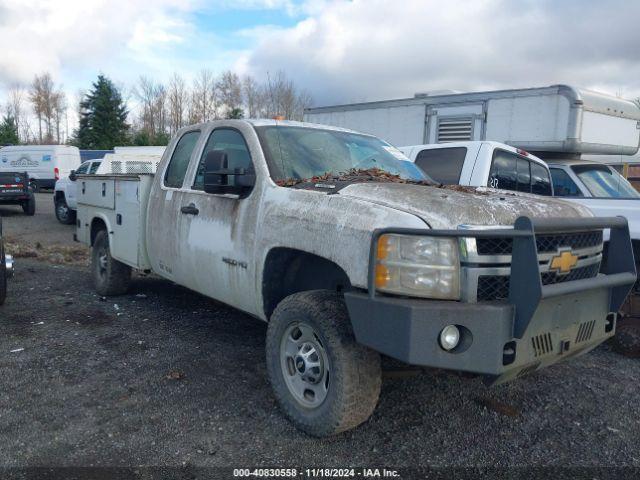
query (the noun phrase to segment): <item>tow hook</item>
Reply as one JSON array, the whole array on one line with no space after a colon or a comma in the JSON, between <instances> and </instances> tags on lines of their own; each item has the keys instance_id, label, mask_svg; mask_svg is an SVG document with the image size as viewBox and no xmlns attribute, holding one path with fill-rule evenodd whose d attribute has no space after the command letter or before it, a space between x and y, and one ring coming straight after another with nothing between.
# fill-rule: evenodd
<instances>
[{"instance_id":1,"label":"tow hook","mask_svg":"<svg viewBox=\"0 0 640 480\"><path fill-rule=\"evenodd\" d=\"M5 255L5 266L6 276L7 278L11 278L13 276L14 272L14 265L13 256L11 255Z\"/></svg>"}]
</instances>

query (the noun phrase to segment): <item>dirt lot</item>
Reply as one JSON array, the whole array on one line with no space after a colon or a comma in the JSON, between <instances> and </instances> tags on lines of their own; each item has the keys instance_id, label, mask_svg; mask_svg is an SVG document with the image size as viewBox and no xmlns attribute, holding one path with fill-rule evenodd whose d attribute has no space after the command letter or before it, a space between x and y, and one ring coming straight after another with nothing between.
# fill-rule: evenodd
<instances>
[{"instance_id":1,"label":"dirt lot","mask_svg":"<svg viewBox=\"0 0 640 480\"><path fill-rule=\"evenodd\" d=\"M381 402L370 421L355 430L328 440L311 439L293 428L279 413L267 382L263 354L265 325L237 311L159 279L137 278L129 295L105 300L94 295L82 257L73 265L39 252L46 245L70 243L73 228L56 223L49 195L38 195L38 215L25 218L16 207L0 207L7 235L17 244L29 243L36 255L17 259L17 273L10 286L8 302L0 310L0 450L0 466L122 466L153 465L318 467L323 466L491 466L495 465L640 466L640 360L620 357L604 346L587 355L504 386L488 388L479 381L437 371L417 371L387 362Z\"/></svg>"}]
</instances>

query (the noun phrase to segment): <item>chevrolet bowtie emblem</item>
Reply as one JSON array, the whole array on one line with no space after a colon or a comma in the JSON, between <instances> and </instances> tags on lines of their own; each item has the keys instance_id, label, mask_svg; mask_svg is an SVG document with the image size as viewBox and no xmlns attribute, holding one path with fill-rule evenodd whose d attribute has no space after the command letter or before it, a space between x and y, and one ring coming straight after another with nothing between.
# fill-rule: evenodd
<instances>
[{"instance_id":1,"label":"chevrolet bowtie emblem","mask_svg":"<svg viewBox=\"0 0 640 480\"><path fill-rule=\"evenodd\" d=\"M572 268L576 266L578 261L578 256L574 254L569 250L565 250L563 251L559 251L558 255L554 256L551 260L549 270L554 271L561 274L565 274L570 272Z\"/></svg>"}]
</instances>

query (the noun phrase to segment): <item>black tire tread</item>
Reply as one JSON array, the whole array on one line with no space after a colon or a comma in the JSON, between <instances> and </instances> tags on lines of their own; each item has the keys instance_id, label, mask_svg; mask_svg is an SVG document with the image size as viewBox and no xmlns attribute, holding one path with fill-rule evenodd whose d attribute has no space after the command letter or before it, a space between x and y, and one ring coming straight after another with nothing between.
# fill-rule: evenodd
<instances>
[{"instance_id":1,"label":"black tire tread","mask_svg":"<svg viewBox=\"0 0 640 480\"><path fill-rule=\"evenodd\" d=\"M23 211L27 216L31 216L35 215L36 205L36 203L34 195L32 194L27 201L22 204Z\"/></svg>"},{"instance_id":2,"label":"black tire tread","mask_svg":"<svg viewBox=\"0 0 640 480\"><path fill-rule=\"evenodd\" d=\"M356 342L343 298L336 292L324 290L315 290L297 293L285 298L277 307L272 316L267 335L267 362L269 375L277 400L285 414L290 418L297 427L311 435L319 437L337 434L355 427L366 421L375 409L381 389L381 377L380 354ZM303 315L317 326L329 347L327 353L332 356L334 371L329 388L334 388L338 385L335 401L329 402L329 407L321 417L313 418L303 414L290 394L281 377L279 354L281 336L276 334L286 327L277 328L282 318L286 318L289 312L297 316ZM342 368L340 378L336 378L337 364Z\"/></svg>"},{"instance_id":3,"label":"black tire tread","mask_svg":"<svg viewBox=\"0 0 640 480\"><path fill-rule=\"evenodd\" d=\"M618 323L615 336L612 339L612 346L613 350L625 356L636 358L640 357L640 318L632 317L634 318L626 318Z\"/></svg>"},{"instance_id":4,"label":"black tire tread","mask_svg":"<svg viewBox=\"0 0 640 480\"><path fill-rule=\"evenodd\" d=\"M97 293L104 296L112 296L121 295L127 292L131 281L131 267L120 262L111 257L109 246L108 234L106 230L100 230L96 235L93 246L92 253L92 268L94 284ZM105 282L101 282L98 277L97 270L97 264L98 260L97 256L98 248L103 242L106 242L108 259L107 278Z\"/></svg>"}]
</instances>

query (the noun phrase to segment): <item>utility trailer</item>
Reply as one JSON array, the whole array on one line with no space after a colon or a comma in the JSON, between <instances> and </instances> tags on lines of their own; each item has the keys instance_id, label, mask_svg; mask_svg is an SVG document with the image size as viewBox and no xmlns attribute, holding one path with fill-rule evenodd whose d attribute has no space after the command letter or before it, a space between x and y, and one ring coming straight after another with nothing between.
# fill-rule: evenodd
<instances>
[{"instance_id":1,"label":"utility trailer","mask_svg":"<svg viewBox=\"0 0 640 480\"><path fill-rule=\"evenodd\" d=\"M411 98L305 109L304 121L353 129L378 136L397 146L479 140L492 140L527 150L543 158L561 154L591 154L632 155L637 152L640 141L640 109L632 102L605 94L566 85L555 85L547 87L466 93L438 94L417 94Z\"/></svg>"}]
</instances>

